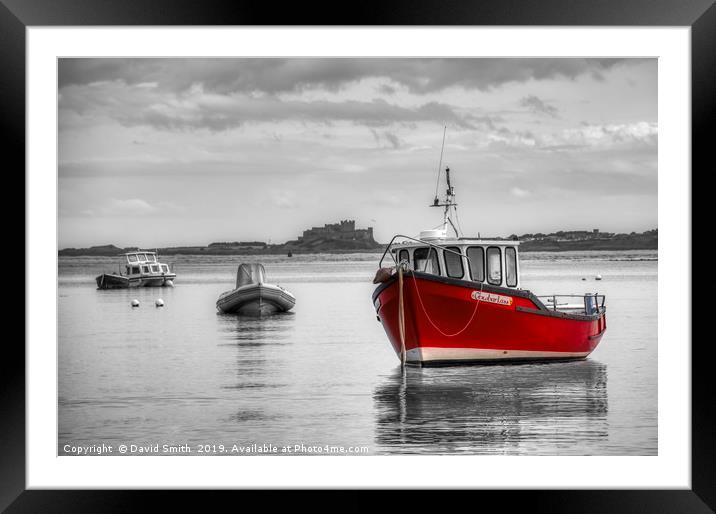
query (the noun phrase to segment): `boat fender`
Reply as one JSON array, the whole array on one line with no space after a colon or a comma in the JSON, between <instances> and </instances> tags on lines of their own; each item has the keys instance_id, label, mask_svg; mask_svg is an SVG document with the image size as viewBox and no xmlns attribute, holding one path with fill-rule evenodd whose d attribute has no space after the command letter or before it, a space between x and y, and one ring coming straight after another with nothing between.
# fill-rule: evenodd
<instances>
[{"instance_id":1,"label":"boat fender","mask_svg":"<svg viewBox=\"0 0 716 514\"><path fill-rule=\"evenodd\" d=\"M377 271L375 276L373 280L373 284L383 283L390 279L393 273L394 268L379 268Z\"/></svg>"}]
</instances>

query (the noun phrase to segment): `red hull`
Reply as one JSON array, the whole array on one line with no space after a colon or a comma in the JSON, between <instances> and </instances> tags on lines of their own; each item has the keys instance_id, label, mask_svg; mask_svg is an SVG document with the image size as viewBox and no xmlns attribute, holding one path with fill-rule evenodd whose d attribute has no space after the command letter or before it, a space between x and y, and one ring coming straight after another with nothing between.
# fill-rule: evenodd
<instances>
[{"instance_id":1,"label":"red hull","mask_svg":"<svg viewBox=\"0 0 716 514\"><path fill-rule=\"evenodd\" d=\"M445 278L418 272L407 272L403 278L406 362L410 364L423 364L449 362L513 360L577 359L587 357L596 347L607 327L604 309L594 314L569 314L549 309L528 291L489 286L463 280ZM401 356L401 342L399 330L399 286L398 279L394 276L377 288L373 295L378 316L397 355Z\"/></svg>"}]
</instances>

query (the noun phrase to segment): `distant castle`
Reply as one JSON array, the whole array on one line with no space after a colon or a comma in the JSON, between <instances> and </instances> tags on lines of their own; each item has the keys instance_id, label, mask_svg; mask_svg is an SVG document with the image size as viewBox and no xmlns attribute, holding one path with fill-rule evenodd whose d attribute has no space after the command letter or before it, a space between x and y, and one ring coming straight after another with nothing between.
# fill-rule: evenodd
<instances>
[{"instance_id":1,"label":"distant castle","mask_svg":"<svg viewBox=\"0 0 716 514\"><path fill-rule=\"evenodd\" d=\"M355 220L343 220L338 223L332 224L326 224L322 227L313 227L303 232L303 235L298 237L299 243L306 243L318 239L358 240L369 241L373 241L373 228L369 227L366 229L355 229Z\"/></svg>"},{"instance_id":2,"label":"distant castle","mask_svg":"<svg viewBox=\"0 0 716 514\"><path fill-rule=\"evenodd\" d=\"M296 239L286 243L285 247L300 249L322 248L331 249L372 249L381 246L373 239L373 228L369 227L366 229L356 229L355 224L355 220L342 220L338 223L330 224L326 224L322 227L313 227L303 231L303 234Z\"/></svg>"},{"instance_id":3,"label":"distant castle","mask_svg":"<svg viewBox=\"0 0 716 514\"><path fill-rule=\"evenodd\" d=\"M343 220L338 223L327 224L322 227L314 227L303 231L302 235L283 244L274 244L258 241L241 242L237 241L229 242L215 242L208 245L205 250L207 253L228 254L250 253L263 251L272 253L281 251L313 252L322 251L357 250L372 250L382 246L373 239L373 228L361 229L355 229L355 220Z\"/></svg>"}]
</instances>

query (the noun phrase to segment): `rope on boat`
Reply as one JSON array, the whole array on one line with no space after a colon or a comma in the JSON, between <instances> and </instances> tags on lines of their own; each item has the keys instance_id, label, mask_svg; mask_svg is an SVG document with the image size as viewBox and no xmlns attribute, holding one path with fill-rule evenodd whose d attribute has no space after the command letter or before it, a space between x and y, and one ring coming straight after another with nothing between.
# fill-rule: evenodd
<instances>
[{"instance_id":1,"label":"rope on boat","mask_svg":"<svg viewBox=\"0 0 716 514\"><path fill-rule=\"evenodd\" d=\"M480 301L479 296L476 301L474 310L470 318L462 329L454 333L450 334L443 332L433 321L430 317L423 303L420 293L415 275L413 270L410 271L412 275L420 305L426 317L432 326L441 334L445 337L453 337L458 335L465 331L472 322L477 312ZM401 283L401 287L400 302L402 302L402 277L398 276ZM480 288L480 292L482 292L482 282ZM401 312L402 314L402 307Z\"/></svg>"},{"instance_id":2,"label":"rope on boat","mask_svg":"<svg viewBox=\"0 0 716 514\"><path fill-rule=\"evenodd\" d=\"M404 302L403 285L403 267L401 262L398 266L399 298L399 309L398 316L399 332L401 344L401 367L403 371L405 369L406 361L405 332Z\"/></svg>"},{"instance_id":3,"label":"rope on boat","mask_svg":"<svg viewBox=\"0 0 716 514\"><path fill-rule=\"evenodd\" d=\"M401 369L404 373L407 359L405 341L405 325L404 302L404 287L403 272L404 266L402 261L397 266L399 290L398 301L398 317L399 333L401 345ZM425 307L421 297L414 271L410 270L414 282L417 295L423 312L430 323L437 331L445 337L453 337L458 335L465 331L472 322L476 315L480 301L479 296L476 301L474 310L470 318L462 329L452 334L448 334L441 330L433 321L430 317ZM480 286L481 293L484 285L481 281Z\"/></svg>"}]
</instances>

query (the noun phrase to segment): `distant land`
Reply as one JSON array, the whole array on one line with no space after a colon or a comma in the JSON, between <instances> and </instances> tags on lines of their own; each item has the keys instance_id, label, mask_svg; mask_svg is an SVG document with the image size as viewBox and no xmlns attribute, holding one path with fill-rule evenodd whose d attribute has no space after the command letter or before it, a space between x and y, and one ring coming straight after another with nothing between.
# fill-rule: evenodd
<instances>
[{"instance_id":1,"label":"distant land","mask_svg":"<svg viewBox=\"0 0 716 514\"><path fill-rule=\"evenodd\" d=\"M548 234L537 233L533 234L525 234L521 236L511 235L508 239L517 239L521 242L519 250L523 252L536 251L567 251L590 250L658 250L658 229L649 230L641 233L632 232L628 234L624 233L615 233L601 232L597 229L590 231L560 231Z\"/></svg>"},{"instance_id":2,"label":"distant land","mask_svg":"<svg viewBox=\"0 0 716 514\"><path fill-rule=\"evenodd\" d=\"M382 250L384 245L374 240L372 226L365 229L355 229L355 220L343 220L338 223L327 224L322 227L313 227L304 231L301 236L282 244L269 244L261 241L239 242L215 242L205 246L184 246L178 247L156 248L160 255L239 255L262 254L278 254L337 253L366 252ZM113 256L140 249L136 247L120 248L114 245L106 245L87 248L64 248L57 253L61 256ZM149 250L153 248L143 248Z\"/></svg>"},{"instance_id":3,"label":"distant land","mask_svg":"<svg viewBox=\"0 0 716 514\"><path fill-rule=\"evenodd\" d=\"M187 246L156 248L160 255L232 255L277 254L342 253L381 251L385 248L385 244L376 242L373 237L373 228L355 229L355 220L344 220L337 223L306 229L300 237L282 244L269 244L261 241L239 242L215 242L205 246ZM504 240L519 240L521 252L540 251L617 250L658 250L658 228L640 233L632 232L628 234L601 232L597 228L590 231L562 231L546 234L541 233L517 235L513 234L508 237L485 237L485 239ZM59 250L59 256L114 256L141 249L137 247L121 248L111 244L86 248L67 248ZM148 250L153 248L142 248Z\"/></svg>"}]
</instances>

